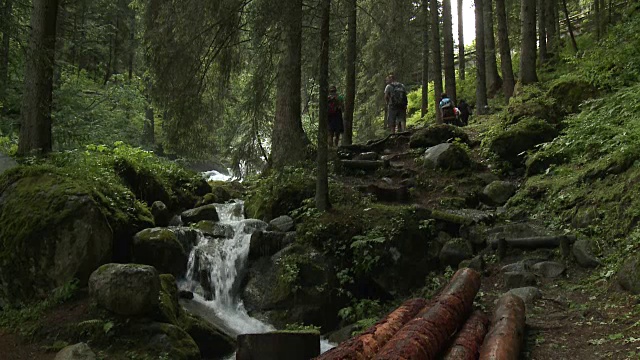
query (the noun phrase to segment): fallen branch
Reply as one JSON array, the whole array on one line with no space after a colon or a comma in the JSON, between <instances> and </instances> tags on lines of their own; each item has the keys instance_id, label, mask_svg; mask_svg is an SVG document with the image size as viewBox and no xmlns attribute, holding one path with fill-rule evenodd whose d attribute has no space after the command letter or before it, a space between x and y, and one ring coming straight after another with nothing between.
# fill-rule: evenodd
<instances>
[{"instance_id":1,"label":"fallen branch","mask_svg":"<svg viewBox=\"0 0 640 360\"><path fill-rule=\"evenodd\" d=\"M510 293L506 293L498 301L492 320L492 325L485 339L481 349L479 359L482 360L517 360L519 357L520 349L523 341L525 325L525 305L522 299Z\"/></svg>"},{"instance_id":2,"label":"fallen branch","mask_svg":"<svg viewBox=\"0 0 640 360\"><path fill-rule=\"evenodd\" d=\"M380 348L401 328L410 320L414 318L426 305L426 300L418 298L406 301L398 308L392 312L361 335L346 341L334 348L316 358L319 360L350 360L371 359Z\"/></svg>"}]
</instances>

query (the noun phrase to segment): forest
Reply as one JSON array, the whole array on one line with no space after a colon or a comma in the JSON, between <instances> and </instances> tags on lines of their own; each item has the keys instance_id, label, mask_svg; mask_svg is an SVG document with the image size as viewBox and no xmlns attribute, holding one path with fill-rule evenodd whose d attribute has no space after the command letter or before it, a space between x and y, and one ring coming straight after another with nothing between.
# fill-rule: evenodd
<instances>
[{"instance_id":1,"label":"forest","mask_svg":"<svg viewBox=\"0 0 640 360\"><path fill-rule=\"evenodd\" d=\"M294 359L637 359L640 334L640 229L640 148L640 2L568 0L281 0L0 0L0 359ZM394 78L404 86L406 129L390 129L388 116L397 110L385 88ZM470 120L452 120L442 105L446 94L453 104L469 103ZM339 95L340 142L333 144L333 91Z\"/></svg>"}]
</instances>

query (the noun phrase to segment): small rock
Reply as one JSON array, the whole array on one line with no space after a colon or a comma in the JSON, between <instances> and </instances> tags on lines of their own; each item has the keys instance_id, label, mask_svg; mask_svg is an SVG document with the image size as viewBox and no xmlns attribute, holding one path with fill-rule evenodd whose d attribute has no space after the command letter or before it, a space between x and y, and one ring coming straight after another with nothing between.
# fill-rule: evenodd
<instances>
[{"instance_id":1,"label":"small rock","mask_svg":"<svg viewBox=\"0 0 640 360\"><path fill-rule=\"evenodd\" d=\"M55 360L96 360L96 355L86 343L79 343L77 344L68 346L59 351L56 355Z\"/></svg>"},{"instance_id":2,"label":"small rock","mask_svg":"<svg viewBox=\"0 0 640 360\"><path fill-rule=\"evenodd\" d=\"M439 256L440 262L444 265L448 265L454 268L458 268L459 264L466 259L470 259L473 255L471 247L469 243L461 238L457 238L449 241L444 245L440 252Z\"/></svg>"},{"instance_id":3,"label":"small rock","mask_svg":"<svg viewBox=\"0 0 640 360\"><path fill-rule=\"evenodd\" d=\"M470 260L466 260L462 261L459 265L459 268L470 268L476 270L480 272L484 271L485 265L484 258L480 255L477 256Z\"/></svg>"},{"instance_id":4,"label":"small rock","mask_svg":"<svg viewBox=\"0 0 640 360\"><path fill-rule=\"evenodd\" d=\"M194 297L194 296L193 292L185 290L180 290L178 294L179 298L188 300L192 300Z\"/></svg>"},{"instance_id":5,"label":"small rock","mask_svg":"<svg viewBox=\"0 0 640 360\"><path fill-rule=\"evenodd\" d=\"M554 278L558 277L564 273L566 269L565 266L559 263L551 261L544 261L534 264L532 267L533 271L537 274L543 277L548 278Z\"/></svg>"},{"instance_id":6,"label":"small rock","mask_svg":"<svg viewBox=\"0 0 640 360\"><path fill-rule=\"evenodd\" d=\"M513 183L505 181L494 181L488 185L483 189L482 196L482 201L490 205L499 206L503 205L514 195L516 191L516 187Z\"/></svg>"},{"instance_id":7,"label":"small rock","mask_svg":"<svg viewBox=\"0 0 640 360\"><path fill-rule=\"evenodd\" d=\"M89 281L89 294L100 306L119 315L141 315L152 311L157 308L160 288L160 279L157 270L151 266L135 264L116 264L112 263L101 266L91 274Z\"/></svg>"},{"instance_id":8,"label":"small rock","mask_svg":"<svg viewBox=\"0 0 640 360\"><path fill-rule=\"evenodd\" d=\"M433 169L438 168L448 170L458 170L470 167L471 163L469 156L465 150L458 146L450 143L444 143L432 147L426 150L424 157L425 162L424 163L426 168Z\"/></svg>"},{"instance_id":9,"label":"small rock","mask_svg":"<svg viewBox=\"0 0 640 360\"><path fill-rule=\"evenodd\" d=\"M229 224L224 224L208 220L204 220L199 222L195 225L195 228L203 232L204 234L213 238L233 238L235 232L233 227Z\"/></svg>"},{"instance_id":10,"label":"small rock","mask_svg":"<svg viewBox=\"0 0 640 360\"><path fill-rule=\"evenodd\" d=\"M593 268L598 266L602 263L593 255L592 250L592 242L589 240L577 240L573 246L572 251L574 257L577 263L581 266L585 268Z\"/></svg>"},{"instance_id":11,"label":"small rock","mask_svg":"<svg viewBox=\"0 0 640 360\"><path fill-rule=\"evenodd\" d=\"M506 272L504 275L504 283L506 288L511 289L530 286L534 286L537 284L536 279L534 274L529 272Z\"/></svg>"},{"instance_id":12,"label":"small rock","mask_svg":"<svg viewBox=\"0 0 640 360\"><path fill-rule=\"evenodd\" d=\"M180 226L184 225L180 215L174 215L171 219L168 224L168 226Z\"/></svg>"},{"instance_id":13,"label":"small rock","mask_svg":"<svg viewBox=\"0 0 640 360\"><path fill-rule=\"evenodd\" d=\"M633 255L625 261L623 265L618 272L617 277L617 281L623 289L627 290L633 294L640 294L640 257L637 255Z\"/></svg>"},{"instance_id":14,"label":"small rock","mask_svg":"<svg viewBox=\"0 0 640 360\"><path fill-rule=\"evenodd\" d=\"M294 225L294 221L291 217L286 215L282 215L274 219L269 222L269 226L267 230L274 231L287 232L293 229Z\"/></svg>"},{"instance_id":15,"label":"small rock","mask_svg":"<svg viewBox=\"0 0 640 360\"><path fill-rule=\"evenodd\" d=\"M516 288L507 291L510 293L520 297L527 306L532 305L534 301L542 297L542 293L539 288L531 286L526 287Z\"/></svg>"},{"instance_id":16,"label":"small rock","mask_svg":"<svg viewBox=\"0 0 640 360\"><path fill-rule=\"evenodd\" d=\"M164 227L168 226L171 219L171 216L167 207L162 201L154 201L151 207L151 212L154 218L155 225L159 227Z\"/></svg>"},{"instance_id":17,"label":"small rock","mask_svg":"<svg viewBox=\"0 0 640 360\"><path fill-rule=\"evenodd\" d=\"M529 271L529 266L523 262L521 261L519 262L506 265L501 268L501 272L505 273L510 272L525 272Z\"/></svg>"},{"instance_id":18,"label":"small rock","mask_svg":"<svg viewBox=\"0 0 640 360\"><path fill-rule=\"evenodd\" d=\"M206 205L185 211L181 214L181 218L184 223L196 223L202 220L220 221L218 214L215 204L209 204L211 205Z\"/></svg>"}]
</instances>

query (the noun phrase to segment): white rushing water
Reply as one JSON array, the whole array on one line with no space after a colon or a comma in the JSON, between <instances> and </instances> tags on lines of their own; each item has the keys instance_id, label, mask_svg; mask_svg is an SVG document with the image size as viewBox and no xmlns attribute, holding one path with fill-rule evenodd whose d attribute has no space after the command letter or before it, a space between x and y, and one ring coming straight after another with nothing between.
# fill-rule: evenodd
<instances>
[{"instance_id":1,"label":"white rushing water","mask_svg":"<svg viewBox=\"0 0 640 360\"><path fill-rule=\"evenodd\" d=\"M249 333L262 333L275 330L274 327L248 315L239 296L241 278L246 268L246 264L249 251L251 234L255 231L265 229L267 224L258 220L244 219L244 204L240 201L227 204L215 204L220 219L219 225L226 227L229 237L221 239L208 238L201 234L196 244L191 251L187 267L186 280L180 283L180 289L194 292L193 304L188 307L197 312L234 336ZM321 340L321 352L326 351L334 346L325 341Z\"/></svg>"}]
</instances>

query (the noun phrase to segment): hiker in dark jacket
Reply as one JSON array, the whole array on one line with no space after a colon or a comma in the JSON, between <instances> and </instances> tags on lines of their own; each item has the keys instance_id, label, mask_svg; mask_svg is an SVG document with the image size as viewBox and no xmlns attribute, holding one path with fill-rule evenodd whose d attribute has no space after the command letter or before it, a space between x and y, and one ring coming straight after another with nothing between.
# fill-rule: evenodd
<instances>
[{"instance_id":1,"label":"hiker in dark jacket","mask_svg":"<svg viewBox=\"0 0 640 360\"><path fill-rule=\"evenodd\" d=\"M328 118L329 136L328 143L330 147L337 146L339 145L340 135L344 132L343 117L344 101L342 96L338 95L336 86L332 85L329 89L328 102Z\"/></svg>"},{"instance_id":2,"label":"hiker in dark jacket","mask_svg":"<svg viewBox=\"0 0 640 360\"><path fill-rule=\"evenodd\" d=\"M468 121L471 114L471 109L469 105L464 101L466 100L460 100L460 101L457 107L460 112L460 117L461 126L465 126L468 125Z\"/></svg>"},{"instance_id":3,"label":"hiker in dark jacket","mask_svg":"<svg viewBox=\"0 0 640 360\"><path fill-rule=\"evenodd\" d=\"M385 121L386 128L392 133L406 131L406 114L408 101L407 98L407 92L403 84L395 80L394 74L389 74L386 79L386 86L384 92L384 97L387 107L387 117Z\"/></svg>"}]
</instances>

